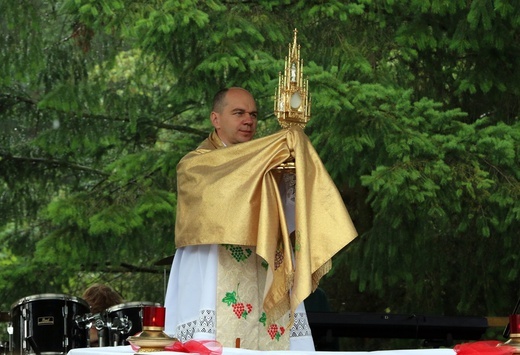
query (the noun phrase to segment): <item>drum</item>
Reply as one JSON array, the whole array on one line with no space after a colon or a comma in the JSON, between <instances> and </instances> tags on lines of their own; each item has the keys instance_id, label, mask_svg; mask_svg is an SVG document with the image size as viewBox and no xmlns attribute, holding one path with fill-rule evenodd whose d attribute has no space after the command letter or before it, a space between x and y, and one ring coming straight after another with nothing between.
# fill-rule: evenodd
<instances>
[{"instance_id":1,"label":"drum","mask_svg":"<svg viewBox=\"0 0 520 355\"><path fill-rule=\"evenodd\" d=\"M76 321L79 317L89 312L89 305L82 299L63 294L39 294L23 298L13 304L11 308L11 318L13 331L10 349L16 354L65 354L72 348L88 347L88 329L80 325Z\"/></svg>"},{"instance_id":2,"label":"drum","mask_svg":"<svg viewBox=\"0 0 520 355\"><path fill-rule=\"evenodd\" d=\"M160 306L160 303L146 302L131 302L127 303L119 304L105 310L106 327L108 331L108 346L129 345L129 343L125 340L130 336L132 336L142 331L142 324L143 312L142 310L144 306Z\"/></svg>"}]
</instances>

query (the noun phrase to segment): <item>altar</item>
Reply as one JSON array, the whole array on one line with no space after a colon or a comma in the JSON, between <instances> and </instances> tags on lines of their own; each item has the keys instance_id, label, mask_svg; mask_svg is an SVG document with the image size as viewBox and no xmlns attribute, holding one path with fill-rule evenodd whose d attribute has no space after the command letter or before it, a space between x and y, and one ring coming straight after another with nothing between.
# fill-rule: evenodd
<instances>
[{"instance_id":1,"label":"altar","mask_svg":"<svg viewBox=\"0 0 520 355\"><path fill-rule=\"evenodd\" d=\"M454 350L449 348L441 349L409 349L397 350L365 351L341 352L336 351L326 352L292 351L260 351L237 348L223 348L222 355L262 354L279 355L309 355L313 354L322 355L336 355L340 354L349 355L455 355ZM68 355L133 355L135 353L130 346L118 346L114 347L82 348L71 349L68 353ZM162 352L154 352L155 355L187 354L170 351L164 351Z\"/></svg>"}]
</instances>

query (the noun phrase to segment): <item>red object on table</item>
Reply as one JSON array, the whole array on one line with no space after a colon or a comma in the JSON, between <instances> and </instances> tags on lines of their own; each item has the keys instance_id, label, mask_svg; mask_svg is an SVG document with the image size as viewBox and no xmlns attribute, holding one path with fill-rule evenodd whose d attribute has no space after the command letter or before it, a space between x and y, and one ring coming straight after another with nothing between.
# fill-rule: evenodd
<instances>
[{"instance_id":1,"label":"red object on table","mask_svg":"<svg viewBox=\"0 0 520 355\"><path fill-rule=\"evenodd\" d=\"M509 316L510 332L512 334L520 334L520 314L513 314Z\"/></svg>"},{"instance_id":2,"label":"red object on table","mask_svg":"<svg viewBox=\"0 0 520 355\"><path fill-rule=\"evenodd\" d=\"M143 306L143 327L159 327L164 328L165 324L165 314L166 310L165 307L155 306Z\"/></svg>"},{"instance_id":3,"label":"red object on table","mask_svg":"<svg viewBox=\"0 0 520 355\"><path fill-rule=\"evenodd\" d=\"M478 341L470 343L464 343L455 345L453 349L457 355L514 355L516 351L515 347L507 345L503 345L501 342L494 340L490 340L486 341Z\"/></svg>"}]
</instances>

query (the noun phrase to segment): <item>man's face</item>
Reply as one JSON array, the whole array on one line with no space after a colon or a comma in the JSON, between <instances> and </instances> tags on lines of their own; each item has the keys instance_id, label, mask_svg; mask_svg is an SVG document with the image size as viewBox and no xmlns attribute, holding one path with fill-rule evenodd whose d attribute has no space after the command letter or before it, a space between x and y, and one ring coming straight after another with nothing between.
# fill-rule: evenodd
<instances>
[{"instance_id":1,"label":"man's face","mask_svg":"<svg viewBox=\"0 0 520 355\"><path fill-rule=\"evenodd\" d=\"M238 88L232 88L227 91L224 104L221 112L212 111L211 116L211 121L219 137L222 141L227 146L248 141L252 139L255 133L257 124L257 112L255 100L252 95L246 90Z\"/></svg>"}]
</instances>

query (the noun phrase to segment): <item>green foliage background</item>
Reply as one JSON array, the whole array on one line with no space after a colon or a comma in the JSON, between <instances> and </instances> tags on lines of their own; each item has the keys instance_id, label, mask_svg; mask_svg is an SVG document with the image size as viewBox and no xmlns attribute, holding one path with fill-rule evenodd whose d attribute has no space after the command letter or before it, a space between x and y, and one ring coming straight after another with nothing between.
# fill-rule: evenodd
<instances>
[{"instance_id":1,"label":"green foliage background","mask_svg":"<svg viewBox=\"0 0 520 355\"><path fill-rule=\"evenodd\" d=\"M24 296L49 292L79 295L92 281L109 282L129 301L163 301L167 267L155 263L174 252L175 165L209 133L209 105L214 92L225 86L243 86L255 94L260 108L259 136L278 130L272 111L274 89L296 27L313 100L312 119L306 130L344 198L361 236L335 258L334 269L323 283L334 310L447 315L507 316L518 298L520 196L519 165L520 40L520 3L514 0L402 0L310 1L296 0L230 1L164 0L69 0L61 1L25 0L0 2L0 310L8 311L13 303Z\"/></svg>"}]
</instances>

